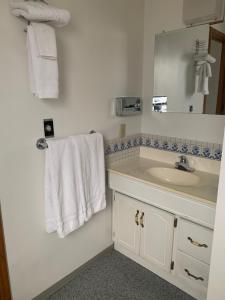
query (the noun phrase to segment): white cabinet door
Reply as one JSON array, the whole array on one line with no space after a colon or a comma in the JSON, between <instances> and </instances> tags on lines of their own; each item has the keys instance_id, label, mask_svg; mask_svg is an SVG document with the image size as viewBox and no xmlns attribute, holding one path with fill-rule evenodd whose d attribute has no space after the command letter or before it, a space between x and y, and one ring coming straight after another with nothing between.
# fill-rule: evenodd
<instances>
[{"instance_id":1,"label":"white cabinet door","mask_svg":"<svg viewBox=\"0 0 225 300\"><path fill-rule=\"evenodd\" d=\"M159 209L153 207L148 205L142 205L141 211L141 215L143 215L143 225L141 221L142 230L141 231L141 240L140 255L146 260L169 272L170 271L172 256L173 239L174 227L174 215Z\"/></svg>"},{"instance_id":2,"label":"white cabinet door","mask_svg":"<svg viewBox=\"0 0 225 300\"><path fill-rule=\"evenodd\" d=\"M114 221L115 239L116 243L117 243L134 253L139 255L140 245L140 227L139 223L140 211L140 203L132 198L115 192L114 210L115 216Z\"/></svg>"}]
</instances>

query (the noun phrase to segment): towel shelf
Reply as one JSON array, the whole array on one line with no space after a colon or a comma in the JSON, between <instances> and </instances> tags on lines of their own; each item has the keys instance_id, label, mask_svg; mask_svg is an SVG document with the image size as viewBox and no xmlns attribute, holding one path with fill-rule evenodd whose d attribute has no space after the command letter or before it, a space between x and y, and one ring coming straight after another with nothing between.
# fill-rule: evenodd
<instances>
[{"instance_id":1,"label":"towel shelf","mask_svg":"<svg viewBox=\"0 0 225 300\"><path fill-rule=\"evenodd\" d=\"M48 149L47 139L45 138L39 138L36 143L36 146L38 150L44 150ZM89 134L93 134L97 132L93 130L92 129L89 133Z\"/></svg>"},{"instance_id":2,"label":"towel shelf","mask_svg":"<svg viewBox=\"0 0 225 300\"><path fill-rule=\"evenodd\" d=\"M45 0L32 0L36 2L41 2L47 4L48 6L48 2ZM26 2L30 0L25 0Z\"/></svg>"}]
</instances>

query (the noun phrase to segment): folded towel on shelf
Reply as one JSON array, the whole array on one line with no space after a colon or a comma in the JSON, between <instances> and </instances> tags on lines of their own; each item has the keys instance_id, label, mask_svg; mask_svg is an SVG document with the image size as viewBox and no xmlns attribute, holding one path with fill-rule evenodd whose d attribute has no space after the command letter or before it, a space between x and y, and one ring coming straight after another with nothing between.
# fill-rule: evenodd
<instances>
[{"instance_id":1,"label":"folded towel on shelf","mask_svg":"<svg viewBox=\"0 0 225 300\"><path fill-rule=\"evenodd\" d=\"M37 97L41 99L53 99L58 98L59 91L58 74L58 66L56 44L56 40L55 33L54 29L50 26L45 24L31 23L27 28L27 39L28 61L29 67L30 85L32 93ZM42 35L43 31L45 33Z\"/></svg>"},{"instance_id":2,"label":"folded towel on shelf","mask_svg":"<svg viewBox=\"0 0 225 300\"><path fill-rule=\"evenodd\" d=\"M60 9L44 3L43 2L35 1L18 1L12 0L10 3L12 14L13 14L18 17L22 17L26 19L26 20L40 22L49 22L50 25L57 27L62 27L67 25L70 21L71 17L70 12L64 9Z\"/></svg>"},{"instance_id":3,"label":"folded towel on shelf","mask_svg":"<svg viewBox=\"0 0 225 300\"><path fill-rule=\"evenodd\" d=\"M105 173L104 158L103 137L99 133L90 135L82 135L59 140L49 140L46 152L45 179L45 200L46 222L46 229L48 233L57 231L60 238L63 238L73 231L77 229L90 219L93 214L102 210L106 207L105 190Z\"/></svg>"}]
</instances>

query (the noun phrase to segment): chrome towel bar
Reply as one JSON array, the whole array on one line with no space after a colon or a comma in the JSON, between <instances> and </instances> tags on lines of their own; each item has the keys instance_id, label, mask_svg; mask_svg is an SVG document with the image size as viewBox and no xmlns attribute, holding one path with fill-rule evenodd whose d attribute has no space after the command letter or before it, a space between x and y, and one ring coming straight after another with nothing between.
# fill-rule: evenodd
<instances>
[{"instance_id":1,"label":"chrome towel bar","mask_svg":"<svg viewBox=\"0 0 225 300\"><path fill-rule=\"evenodd\" d=\"M39 150L46 150L48 148L47 139L45 138L41 138L37 140L36 144L36 148ZM91 134L97 133L93 130L92 130L88 133Z\"/></svg>"}]
</instances>

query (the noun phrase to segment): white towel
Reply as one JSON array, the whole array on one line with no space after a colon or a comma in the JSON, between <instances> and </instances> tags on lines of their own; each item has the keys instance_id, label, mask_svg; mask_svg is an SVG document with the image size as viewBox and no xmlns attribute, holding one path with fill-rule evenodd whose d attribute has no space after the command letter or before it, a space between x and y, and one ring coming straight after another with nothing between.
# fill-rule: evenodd
<instances>
[{"instance_id":1,"label":"white towel","mask_svg":"<svg viewBox=\"0 0 225 300\"><path fill-rule=\"evenodd\" d=\"M195 93L200 93L204 95L209 95L209 78L213 77L212 76L212 72L211 65L212 64L216 62L216 59L210 55L205 55L204 57L202 56L195 56L194 58L196 61L195 80Z\"/></svg>"},{"instance_id":2,"label":"white towel","mask_svg":"<svg viewBox=\"0 0 225 300\"><path fill-rule=\"evenodd\" d=\"M55 31L52 27L42 23L38 23L32 22L32 25L37 45L37 49L38 51L39 57L56 60L57 58L57 51L56 40Z\"/></svg>"},{"instance_id":3,"label":"white towel","mask_svg":"<svg viewBox=\"0 0 225 300\"><path fill-rule=\"evenodd\" d=\"M215 59L212 55L208 54L198 54L200 55L195 55L194 58L194 60L198 62L201 61L205 61L212 64L216 62L216 57Z\"/></svg>"},{"instance_id":4,"label":"white towel","mask_svg":"<svg viewBox=\"0 0 225 300\"><path fill-rule=\"evenodd\" d=\"M45 179L45 203L46 225L46 231L49 233L57 231L58 235L62 238L74 230L77 229L84 224L85 218L85 205L84 200L80 196L79 200L76 198L80 187L77 184L74 171L75 169L75 161L74 161L72 145L70 139L63 139L61 140L48 140L48 148L46 152Z\"/></svg>"},{"instance_id":5,"label":"white towel","mask_svg":"<svg viewBox=\"0 0 225 300\"><path fill-rule=\"evenodd\" d=\"M209 93L209 78L212 77L211 65L207 62L198 62L197 66L196 66L195 85L195 92L200 93L204 95L208 95Z\"/></svg>"},{"instance_id":6,"label":"white towel","mask_svg":"<svg viewBox=\"0 0 225 300\"><path fill-rule=\"evenodd\" d=\"M76 169L77 179L80 185L81 190L80 194L82 194L85 200L86 208L86 212L85 221L88 221L92 215L100 211L106 207L105 192L105 174L104 151L103 138L101 134L97 133L95 134L83 135L72 137L70 137L73 145L75 162L76 162Z\"/></svg>"},{"instance_id":7,"label":"white towel","mask_svg":"<svg viewBox=\"0 0 225 300\"><path fill-rule=\"evenodd\" d=\"M48 25L44 24L35 24L31 23L27 28L27 43L28 57L30 80L30 84L32 93L37 97L41 99L53 99L58 98L59 91L58 82L58 67L56 45L55 31ZM44 37L37 37L40 32L45 31ZM40 31L38 28L40 25Z\"/></svg>"},{"instance_id":8,"label":"white towel","mask_svg":"<svg viewBox=\"0 0 225 300\"><path fill-rule=\"evenodd\" d=\"M46 230L49 233L57 231L59 237L63 238L73 231L77 229L90 219L93 214L98 212L106 207L105 190L105 175L104 158L103 139L100 134L95 134L91 135L83 135L60 140L49 140L46 152L45 185Z\"/></svg>"},{"instance_id":9,"label":"white towel","mask_svg":"<svg viewBox=\"0 0 225 300\"><path fill-rule=\"evenodd\" d=\"M13 14L18 17L22 17L26 19L26 20L40 22L49 22L50 25L57 27L62 27L67 25L70 21L71 16L69 12L66 10L57 8L38 1L18 1L12 0L10 3L12 14Z\"/></svg>"}]
</instances>

